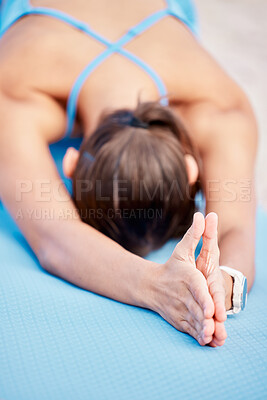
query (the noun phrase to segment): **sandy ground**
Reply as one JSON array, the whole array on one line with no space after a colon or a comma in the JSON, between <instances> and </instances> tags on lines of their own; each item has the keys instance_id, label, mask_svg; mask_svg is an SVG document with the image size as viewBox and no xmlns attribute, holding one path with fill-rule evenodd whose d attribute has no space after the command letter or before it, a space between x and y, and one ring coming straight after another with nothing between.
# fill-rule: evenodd
<instances>
[{"instance_id":1,"label":"sandy ground","mask_svg":"<svg viewBox=\"0 0 267 400\"><path fill-rule=\"evenodd\" d=\"M201 32L201 36L203 44L224 68L241 86L245 91L250 99L258 121L259 129L259 149L256 170L256 176L258 199L259 203L267 210L267 25L266 21L267 17L267 0L195 0L198 10Z\"/></svg>"}]
</instances>

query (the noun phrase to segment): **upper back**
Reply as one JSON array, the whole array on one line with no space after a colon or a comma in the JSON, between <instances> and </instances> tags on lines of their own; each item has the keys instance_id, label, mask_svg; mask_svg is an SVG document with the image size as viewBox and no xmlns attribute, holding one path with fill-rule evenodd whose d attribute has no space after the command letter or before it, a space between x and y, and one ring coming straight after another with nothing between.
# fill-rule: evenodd
<instances>
[{"instance_id":1,"label":"upper back","mask_svg":"<svg viewBox=\"0 0 267 400\"><path fill-rule=\"evenodd\" d=\"M12 26L0 40L1 89L15 96L20 96L30 88L44 93L65 105L76 78L86 65L105 50L105 46L77 29L58 20L40 15L29 15L21 19ZM225 86L225 76L214 61L208 56L185 24L169 16L160 21L123 47L137 56L151 66L162 79L170 96L171 101L183 106L212 97L216 100L217 93L221 80ZM93 129L100 113L107 108L134 107L139 96L144 100L157 100L158 93L154 83L147 74L136 65L121 55L115 53L101 64L86 81L79 97L78 110L84 124ZM135 0L135 2L122 0L75 1L67 0L33 0L32 5L54 8L70 15L79 20L89 24L91 28L112 42L120 38L127 30L150 14L166 7L165 0Z\"/></svg>"}]
</instances>

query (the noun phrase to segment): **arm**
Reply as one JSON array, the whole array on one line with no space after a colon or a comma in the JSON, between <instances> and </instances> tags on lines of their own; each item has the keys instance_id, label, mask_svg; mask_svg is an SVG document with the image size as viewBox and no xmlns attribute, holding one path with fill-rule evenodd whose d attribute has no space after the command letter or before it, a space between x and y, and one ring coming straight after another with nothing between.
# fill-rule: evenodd
<instances>
[{"instance_id":1,"label":"arm","mask_svg":"<svg viewBox=\"0 0 267 400\"><path fill-rule=\"evenodd\" d=\"M254 168L257 145L257 128L254 116L249 104L240 89L233 93L232 103L227 107L222 108L208 102L196 107L195 116L202 119L201 129L197 130L201 141L199 145L203 162L203 174L202 178L206 199L206 213L213 211L217 213L219 218L218 235L218 240L220 251L219 265L226 265L240 271L247 277L249 291L253 284L255 272L254 258L255 254L255 211L256 205L254 183ZM223 271L226 309L231 308L232 300L232 278Z\"/></svg>"},{"instance_id":2,"label":"arm","mask_svg":"<svg viewBox=\"0 0 267 400\"><path fill-rule=\"evenodd\" d=\"M204 126L204 132L201 136L203 141L201 148L201 153L203 161L203 182L206 198L206 208L208 215L206 219L206 227L203 236L203 246L197 262L197 268L205 275L215 306L215 316L214 320L215 330L211 346L218 345L221 341L224 329L220 319L221 310L225 307L227 311L232 305L232 279L226 272L219 270L218 265L226 265L241 271L248 278L248 288L250 289L253 283L255 271L254 261L255 251L255 217L254 168L257 140L257 130L255 120L250 108L242 95L243 101L225 110L220 109L206 103L201 108L201 114L209 117L207 122ZM211 211L215 211L219 215L218 241L216 217Z\"/></svg>"},{"instance_id":3,"label":"arm","mask_svg":"<svg viewBox=\"0 0 267 400\"><path fill-rule=\"evenodd\" d=\"M252 287L255 271L254 261L255 253L255 207L254 170L257 142L257 129L254 117L249 107L240 104L237 108L215 114L211 121L212 137L203 157L205 190L207 201L207 212L214 211L219 215L219 232L220 264L229 266L239 270L248 278L248 289Z\"/></svg>"},{"instance_id":4,"label":"arm","mask_svg":"<svg viewBox=\"0 0 267 400\"><path fill-rule=\"evenodd\" d=\"M92 228L84 224L79 220L73 203L65 188L61 184L59 189L60 179L48 148L44 135L44 130L49 132L50 126L54 129L61 128L56 121L62 121L60 113L53 107L47 107L47 99L34 98L25 102L15 101L2 97L0 121L1 130L0 139L0 197L20 227L26 238L36 254L42 266L51 273L59 276L81 287L126 303L142 306L146 306L145 298L146 272L150 267L151 263L126 251L114 242ZM40 194L40 182L45 182L44 189L49 188L49 193ZM35 219L32 210L37 210L45 217L40 219ZM20 195L19 191L21 186L28 191ZM52 219L46 218L44 213L54 214ZM58 194L54 197L53 192ZM18 211L20 216L17 220Z\"/></svg>"},{"instance_id":5,"label":"arm","mask_svg":"<svg viewBox=\"0 0 267 400\"><path fill-rule=\"evenodd\" d=\"M177 74L177 86L176 91L183 100L179 109L186 125L200 151L204 170L202 180L207 200L207 212L213 211L217 213L219 218L219 231L220 263L240 270L247 276L249 289L253 285L254 273L255 229L255 210L254 169L257 141L257 128L252 109L245 95L238 85L233 81L199 43L188 36L184 35L182 44L183 56ZM184 80L178 75L185 71ZM249 193L241 195L244 191L249 191ZM179 90L179 83L184 91Z\"/></svg>"}]
</instances>

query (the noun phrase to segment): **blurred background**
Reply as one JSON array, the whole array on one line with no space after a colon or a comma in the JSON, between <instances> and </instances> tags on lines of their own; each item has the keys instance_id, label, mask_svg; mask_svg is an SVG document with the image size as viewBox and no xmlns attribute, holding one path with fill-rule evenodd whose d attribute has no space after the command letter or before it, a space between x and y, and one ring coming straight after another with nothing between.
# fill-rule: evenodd
<instances>
[{"instance_id":1,"label":"blurred background","mask_svg":"<svg viewBox=\"0 0 267 400\"><path fill-rule=\"evenodd\" d=\"M224 68L241 86L248 96L251 102L258 121L259 131L259 147L256 174L258 201L267 211L267 25L266 21L267 17L267 0L195 0L198 11L199 17L201 37L203 44Z\"/></svg>"}]
</instances>

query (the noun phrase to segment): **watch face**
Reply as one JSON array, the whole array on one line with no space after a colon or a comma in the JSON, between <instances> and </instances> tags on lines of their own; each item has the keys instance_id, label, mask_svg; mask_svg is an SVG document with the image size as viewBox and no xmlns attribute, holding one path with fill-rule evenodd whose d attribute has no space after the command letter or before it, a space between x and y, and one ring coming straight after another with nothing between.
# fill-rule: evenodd
<instances>
[{"instance_id":1,"label":"watch face","mask_svg":"<svg viewBox=\"0 0 267 400\"><path fill-rule=\"evenodd\" d=\"M244 277L243 282L243 292L241 298L241 310L243 310L245 308L247 300L247 281L246 277Z\"/></svg>"}]
</instances>

